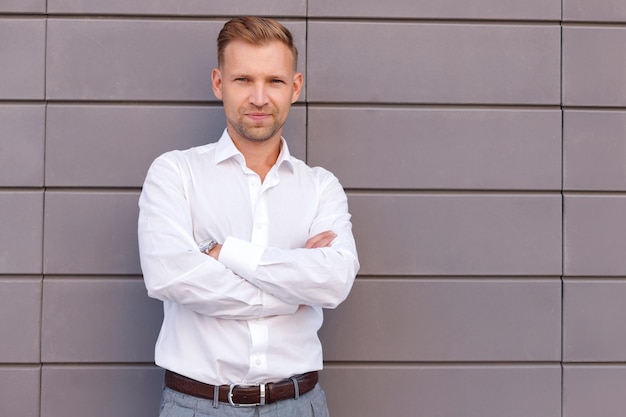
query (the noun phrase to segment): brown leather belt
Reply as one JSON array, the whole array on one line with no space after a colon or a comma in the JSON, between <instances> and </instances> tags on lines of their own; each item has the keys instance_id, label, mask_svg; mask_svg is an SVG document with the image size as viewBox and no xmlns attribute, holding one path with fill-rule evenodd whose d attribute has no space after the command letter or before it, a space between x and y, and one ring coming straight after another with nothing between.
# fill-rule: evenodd
<instances>
[{"instance_id":1,"label":"brown leather belt","mask_svg":"<svg viewBox=\"0 0 626 417\"><path fill-rule=\"evenodd\" d=\"M244 384L220 385L217 389L219 402L229 403L234 406L254 406L268 404L282 400L295 398L312 390L318 382L318 371L311 372L273 383L248 385ZM213 400L217 388L213 385L202 383L170 371L166 370L165 377L165 386L181 393L206 399Z\"/></svg>"}]
</instances>

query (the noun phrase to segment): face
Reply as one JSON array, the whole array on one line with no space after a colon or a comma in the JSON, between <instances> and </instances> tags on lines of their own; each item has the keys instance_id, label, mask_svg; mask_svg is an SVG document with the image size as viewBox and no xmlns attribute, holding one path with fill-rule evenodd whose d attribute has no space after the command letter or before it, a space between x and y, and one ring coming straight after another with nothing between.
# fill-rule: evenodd
<instances>
[{"instance_id":1,"label":"face","mask_svg":"<svg viewBox=\"0 0 626 417\"><path fill-rule=\"evenodd\" d=\"M242 41L233 41L226 46L221 67L212 71L212 85L215 96L223 102L229 132L235 143L239 140L262 142L272 139L279 139L291 105L297 100L303 83L302 74L295 72L291 50L286 45L277 41L261 46L252 45Z\"/></svg>"}]
</instances>

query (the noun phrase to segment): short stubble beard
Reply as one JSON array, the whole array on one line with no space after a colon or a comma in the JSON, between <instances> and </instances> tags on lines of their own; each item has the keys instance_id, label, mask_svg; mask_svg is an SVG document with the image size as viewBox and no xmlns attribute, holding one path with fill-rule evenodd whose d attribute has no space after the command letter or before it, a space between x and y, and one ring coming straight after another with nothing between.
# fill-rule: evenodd
<instances>
[{"instance_id":1,"label":"short stubble beard","mask_svg":"<svg viewBox=\"0 0 626 417\"><path fill-rule=\"evenodd\" d=\"M262 125L258 126L251 126L242 121L245 116L241 115L239 119L234 122L231 121L231 125L238 135L247 140L253 142L264 142L276 136L283 128L284 124L280 124L275 120L271 125L267 126Z\"/></svg>"}]
</instances>

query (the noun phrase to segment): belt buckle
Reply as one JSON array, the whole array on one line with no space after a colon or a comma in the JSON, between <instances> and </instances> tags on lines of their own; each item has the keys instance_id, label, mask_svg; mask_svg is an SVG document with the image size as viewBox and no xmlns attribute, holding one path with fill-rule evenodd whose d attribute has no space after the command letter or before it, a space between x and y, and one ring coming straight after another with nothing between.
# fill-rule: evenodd
<instances>
[{"instance_id":1,"label":"belt buckle","mask_svg":"<svg viewBox=\"0 0 626 417\"><path fill-rule=\"evenodd\" d=\"M235 407L255 407L261 405L265 405L266 388L266 384L262 383L263 384L230 384L229 388L228 397L229 404ZM259 387L260 391L260 398L258 403L244 404L235 403L233 400L233 392L236 387L250 388L253 387Z\"/></svg>"}]
</instances>

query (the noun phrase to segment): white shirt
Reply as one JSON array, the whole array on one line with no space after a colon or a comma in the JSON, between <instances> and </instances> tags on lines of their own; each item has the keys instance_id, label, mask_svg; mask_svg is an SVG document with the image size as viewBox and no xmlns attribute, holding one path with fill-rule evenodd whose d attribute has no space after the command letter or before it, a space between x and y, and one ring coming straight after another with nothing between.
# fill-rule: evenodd
<instances>
[{"instance_id":1,"label":"white shirt","mask_svg":"<svg viewBox=\"0 0 626 417\"><path fill-rule=\"evenodd\" d=\"M334 308L347 297L359 267L346 196L337 179L323 168L312 168L290 155L284 139L278 160L262 182L257 174L246 167L244 158L225 131L218 142L182 151L171 151L156 159L148 171L139 202L138 235L141 263L148 294L164 302L164 321L156 344L155 359L157 365L199 381L216 385L236 383L259 383L273 381L322 368L322 349L317 333L323 322L322 308ZM330 248L303 249L308 238L328 229L334 231L337 235ZM197 245L211 238L223 244L218 261L200 252Z\"/></svg>"}]
</instances>

